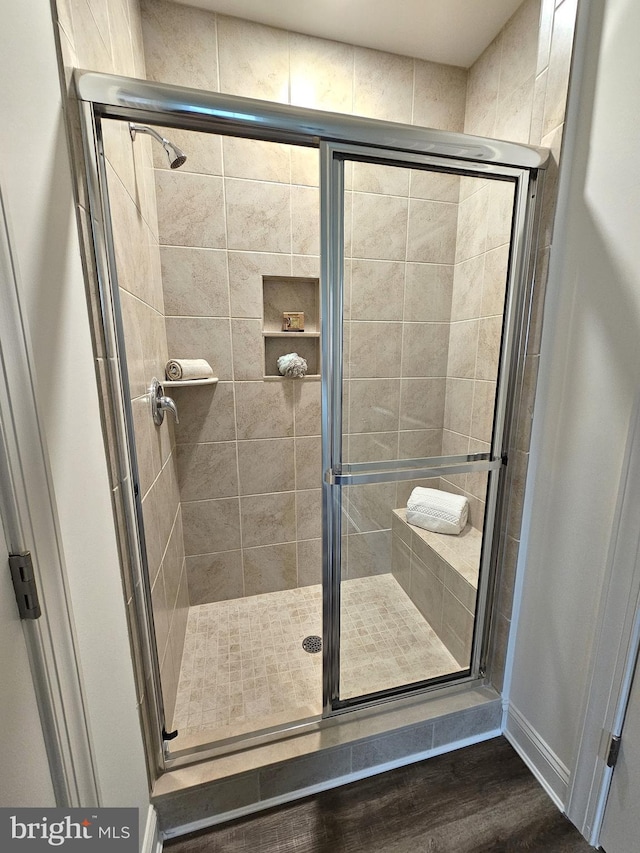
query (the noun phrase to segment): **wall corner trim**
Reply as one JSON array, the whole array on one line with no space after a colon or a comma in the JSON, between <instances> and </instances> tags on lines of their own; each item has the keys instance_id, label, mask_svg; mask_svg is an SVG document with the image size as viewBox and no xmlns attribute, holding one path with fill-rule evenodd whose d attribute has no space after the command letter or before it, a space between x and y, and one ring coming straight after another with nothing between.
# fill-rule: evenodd
<instances>
[{"instance_id":1,"label":"wall corner trim","mask_svg":"<svg viewBox=\"0 0 640 853\"><path fill-rule=\"evenodd\" d=\"M533 726L515 706L509 702L507 710L504 731L505 736L545 790L560 811L565 812L565 807L568 797L570 777L570 771L558 757L540 735Z\"/></svg>"}]
</instances>

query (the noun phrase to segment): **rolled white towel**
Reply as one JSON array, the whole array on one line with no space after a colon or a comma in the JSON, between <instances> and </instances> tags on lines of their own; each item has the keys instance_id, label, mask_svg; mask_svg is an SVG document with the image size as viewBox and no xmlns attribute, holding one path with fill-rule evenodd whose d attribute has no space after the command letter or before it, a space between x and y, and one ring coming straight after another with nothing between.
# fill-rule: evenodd
<instances>
[{"instance_id":1,"label":"rolled white towel","mask_svg":"<svg viewBox=\"0 0 640 853\"><path fill-rule=\"evenodd\" d=\"M412 492L407 503L406 519L408 523L436 533L459 534L465 527L467 522L469 505L466 497L435 489L416 487Z\"/></svg>"},{"instance_id":2,"label":"rolled white towel","mask_svg":"<svg viewBox=\"0 0 640 853\"><path fill-rule=\"evenodd\" d=\"M203 379L213 377L213 370L209 363L204 359L171 359L166 364L165 371L167 379L171 381Z\"/></svg>"},{"instance_id":3,"label":"rolled white towel","mask_svg":"<svg viewBox=\"0 0 640 853\"><path fill-rule=\"evenodd\" d=\"M308 368L307 361L296 353L291 353L279 357L277 360L277 365L280 373L284 376L292 378L302 378L307 372Z\"/></svg>"}]
</instances>

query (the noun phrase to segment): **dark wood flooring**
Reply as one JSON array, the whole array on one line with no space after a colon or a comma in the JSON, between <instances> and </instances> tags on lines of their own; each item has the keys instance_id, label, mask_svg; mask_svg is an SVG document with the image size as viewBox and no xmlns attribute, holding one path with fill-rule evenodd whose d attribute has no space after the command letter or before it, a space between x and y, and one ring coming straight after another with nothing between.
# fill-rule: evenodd
<instances>
[{"instance_id":1,"label":"dark wood flooring","mask_svg":"<svg viewBox=\"0 0 640 853\"><path fill-rule=\"evenodd\" d=\"M530 853L586 853L593 849L554 805L510 745L500 738L389 772L166 843L164 848L171 853L508 853L515 850Z\"/></svg>"}]
</instances>

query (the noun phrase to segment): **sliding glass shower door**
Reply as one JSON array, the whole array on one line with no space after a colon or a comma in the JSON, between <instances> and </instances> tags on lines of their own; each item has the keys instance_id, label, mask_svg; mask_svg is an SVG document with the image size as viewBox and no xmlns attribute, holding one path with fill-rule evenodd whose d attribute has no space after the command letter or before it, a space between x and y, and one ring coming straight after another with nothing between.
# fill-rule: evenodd
<instances>
[{"instance_id":1,"label":"sliding glass shower door","mask_svg":"<svg viewBox=\"0 0 640 853\"><path fill-rule=\"evenodd\" d=\"M506 462L504 432L518 296L516 284L523 249L528 178L522 170L464 163L355 146L325 145L323 151L324 351L324 434L323 443L325 548L325 712L450 680L477 676L497 498Z\"/></svg>"}]
</instances>

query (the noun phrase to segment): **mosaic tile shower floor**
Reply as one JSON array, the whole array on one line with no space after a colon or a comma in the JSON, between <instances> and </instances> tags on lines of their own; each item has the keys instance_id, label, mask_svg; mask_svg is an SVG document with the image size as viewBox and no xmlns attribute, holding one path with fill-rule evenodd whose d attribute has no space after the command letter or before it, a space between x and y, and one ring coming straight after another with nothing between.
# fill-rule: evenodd
<instances>
[{"instance_id":1,"label":"mosaic tile shower floor","mask_svg":"<svg viewBox=\"0 0 640 853\"><path fill-rule=\"evenodd\" d=\"M181 733L171 748L179 749L321 714L322 655L305 652L301 644L305 636L322 634L322 590L320 584L295 589L190 607L173 727ZM345 581L342 586L341 696L350 697L457 671L461 668L390 573Z\"/></svg>"}]
</instances>

